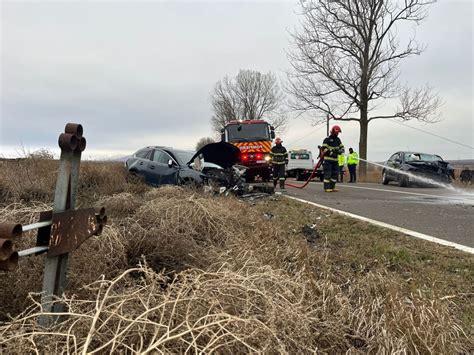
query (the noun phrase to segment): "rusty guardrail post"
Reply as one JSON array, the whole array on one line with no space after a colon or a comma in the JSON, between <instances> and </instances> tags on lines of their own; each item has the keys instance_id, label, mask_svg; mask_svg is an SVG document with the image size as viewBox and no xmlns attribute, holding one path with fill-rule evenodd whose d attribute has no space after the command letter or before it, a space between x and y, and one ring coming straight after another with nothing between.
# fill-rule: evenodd
<instances>
[{"instance_id":1,"label":"rusty guardrail post","mask_svg":"<svg viewBox=\"0 0 474 355\"><path fill-rule=\"evenodd\" d=\"M39 317L39 324L43 326L49 326L57 320L58 316L51 313L63 312L64 305L58 300L62 295L66 286L66 281L69 253L75 251L86 240L94 235L100 235L107 222L107 216L104 208L89 208L75 209L81 156L86 146L86 142L81 124L68 123L65 128L65 132L60 135L59 142L61 153L55 192L53 210L39 212L39 222L26 225L11 223L0 223L0 271L8 272L17 269L19 258L47 253L43 278L42 308L45 314ZM29 232L37 229L36 246L22 250L16 251L15 242L20 239L25 232Z\"/></svg>"},{"instance_id":2,"label":"rusty guardrail post","mask_svg":"<svg viewBox=\"0 0 474 355\"><path fill-rule=\"evenodd\" d=\"M54 199L53 214L76 208L75 203L81 155L86 146L86 141L83 135L83 127L79 124L68 123L65 128L65 132L60 135L58 141L61 151L58 174ZM55 298L61 296L65 288L68 259L68 252L60 255L46 257L42 289L43 293L41 300L43 311L47 313L62 311L63 307L61 303L54 302ZM47 326L55 321L57 317L49 316L44 316L39 321L40 325Z\"/></svg>"},{"instance_id":3,"label":"rusty guardrail post","mask_svg":"<svg viewBox=\"0 0 474 355\"><path fill-rule=\"evenodd\" d=\"M10 271L16 268L18 264L19 257L18 253L15 249L13 242L19 239L22 235L22 226L19 224L5 223L7 224L0 224L0 270L5 270Z\"/></svg>"}]
</instances>

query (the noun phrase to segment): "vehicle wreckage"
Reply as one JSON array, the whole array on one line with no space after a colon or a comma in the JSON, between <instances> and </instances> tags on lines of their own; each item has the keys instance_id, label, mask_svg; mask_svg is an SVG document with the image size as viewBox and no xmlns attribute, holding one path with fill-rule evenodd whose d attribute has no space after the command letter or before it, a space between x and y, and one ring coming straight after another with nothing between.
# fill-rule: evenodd
<instances>
[{"instance_id":1,"label":"vehicle wreckage","mask_svg":"<svg viewBox=\"0 0 474 355\"><path fill-rule=\"evenodd\" d=\"M386 165L382 172L382 182L385 186L392 181L398 182L399 186L406 187L415 184L421 185L433 182L439 182L445 184L450 184L455 177L454 172L454 167L450 164L442 159L439 155L414 152L401 151L393 154L384 165Z\"/></svg>"},{"instance_id":2,"label":"vehicle wreckage","mask_svg":"<svg viewBox=\"0 0 474 355\"><path fill-rule=\"evenodd\" d=\"M266 182L258 182L246 183L246 176L248 167L238 164L241 160L241 150L234 145L226 142L220 142L207 144L197 151L188 163L192 168L200 172L206 177L207 183L205 189L211 192L223 194L234 194L238 196L243 196L255 193L263 193L270 194L274 192L274 186Z\"/></svg>"}]
</instances>

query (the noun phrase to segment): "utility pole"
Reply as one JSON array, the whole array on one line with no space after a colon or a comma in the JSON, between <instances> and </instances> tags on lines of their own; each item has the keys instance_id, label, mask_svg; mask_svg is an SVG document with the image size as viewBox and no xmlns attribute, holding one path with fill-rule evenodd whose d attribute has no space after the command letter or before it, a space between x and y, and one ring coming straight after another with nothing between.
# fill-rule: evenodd
<instances>
[{"instance_id":1,"label":"utility pole","mask_svg":"<svg viewBox=\"0 0 474 355\"><path fill-rule=\"evenodd\" d=\"M329 136L329 123L330 117L328 113L326 122L327 130L327 136Z\"/></svg>"}]
</instances>

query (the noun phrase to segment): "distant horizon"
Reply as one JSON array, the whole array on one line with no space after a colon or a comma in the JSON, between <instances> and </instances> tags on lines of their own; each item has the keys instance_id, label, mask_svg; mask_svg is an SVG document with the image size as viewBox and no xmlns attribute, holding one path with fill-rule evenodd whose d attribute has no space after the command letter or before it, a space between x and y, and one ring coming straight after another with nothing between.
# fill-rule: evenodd
<instances>
[{"instance_id":1,"label":"distant horizon","mask_svg":"<svg viewBox=\"0 0 474 355\"><path fill-rule=\"evenodd\" d=\"M37 149L29 149L19 150L12 154L4 154L0 153L0 159L22 159L26 158L31 154L45 149L49 152L53 154L54 159L59 159L60 151L59 147L53 149L49 148L42 147ZM137 151L141 148L127 154L110 154L94 155L88 154L86 146L86 150L82 154L82 159L88 161L124 161L131 156ZM423 151L419 151L417 150L413 152L423 153L440 155L445 161L452 162L467 162L468 165L474 165L474 158L452 158L446 157L441 154L431 152ZM371 160L375 163L381 163L386 161L394 152L390 153L385 160ZM185 150L195 151L195 148L190 148ZM145 145L142 147L150 146L154 146L152 145ZM357 152L359 150L353 149ZM403 150L397 150L400 151L405 151Z\"/></svg>"}]
</instances>

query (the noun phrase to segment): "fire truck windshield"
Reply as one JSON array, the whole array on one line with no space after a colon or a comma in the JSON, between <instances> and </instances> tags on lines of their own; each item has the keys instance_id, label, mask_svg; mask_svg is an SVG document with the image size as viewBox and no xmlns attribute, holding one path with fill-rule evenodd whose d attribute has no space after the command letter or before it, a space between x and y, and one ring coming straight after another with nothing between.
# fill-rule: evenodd
<instances>
[{"instance_id":1,"label":"fire truck windshield","mask_svg":"<svg viewBox=\"0 0 474 355\"><path fill-rule=\"evenodd\" d=\"M228 140L231 142L255 141L262 140L271 140L268 128L268 124L262 123L247 124L232 124L226 127L228 136Z\"/></svg>"}]
</instances>

